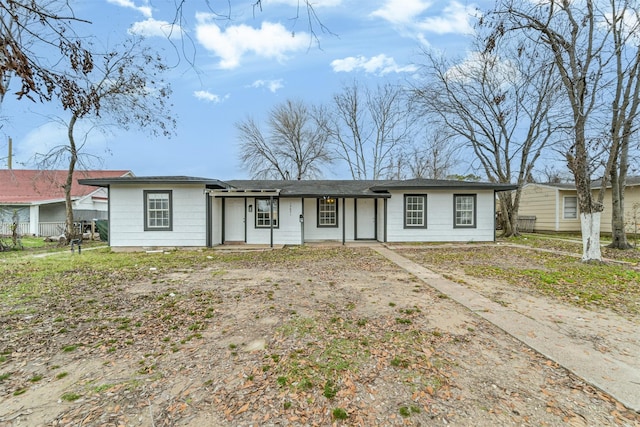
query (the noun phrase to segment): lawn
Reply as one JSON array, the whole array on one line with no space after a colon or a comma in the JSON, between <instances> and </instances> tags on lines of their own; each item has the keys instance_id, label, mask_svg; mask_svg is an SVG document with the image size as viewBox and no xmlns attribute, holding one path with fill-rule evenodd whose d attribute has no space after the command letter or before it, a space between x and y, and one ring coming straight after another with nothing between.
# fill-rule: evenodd
<instances>
[{"instance_id":1,"label":"lawn","mask_svg":"<svg viewBox=\"0 0 640 427\"><path fill-rule=\"evenodd\" d=\"M639 417L597 390L448 299L368 248L331 248L295 247L272 251L226 253L213 250L148 253L113 253L106 248L72 254L68 251L43 258L0 253L0 415L1 425L134 425L138 426L213 425L392 425L465 424L472 419L476 425L516 424L557 425L582 421L592 425L636 423ZM465 264L471 255L456 257L454 250L417 248L415 253L438 254L434 259ZM526 264L533 269L546 269L544 255ZM532 284L543 281L534 274L522 273ZM504 273L486 268L483 275L501 277ZM598 304L608 304L610 300L602 297Z\"/></svg>"}]
</instances>

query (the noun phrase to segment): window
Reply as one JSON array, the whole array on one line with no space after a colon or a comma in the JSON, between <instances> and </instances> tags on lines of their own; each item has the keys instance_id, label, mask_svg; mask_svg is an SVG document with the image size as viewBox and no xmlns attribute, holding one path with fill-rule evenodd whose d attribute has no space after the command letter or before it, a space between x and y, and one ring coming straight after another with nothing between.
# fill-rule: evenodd
<instances>
[{"instance_id":1,"label":"window","mask_svg":"<svg viewBox=\"0 0 640 427\"><path fill-rule=\"evenodd\" d=\"M150 191L144 191L144 197L145 231L172 231L172 191Z\"/></svg>"},{"instance_id":2,"label":"window","mask_svg":"<svg viewBox=\"0 0 640 427\"><path fill-rule=\"evenodd\" d=\"M577 219L577 196L565 196L563 200L564 209L563 210L563 219Z\"/></svg>"},{"instance_id":3,"label":"window","mask_svg":"<svg viewBox=\"0 0 640 427\"><path fill-rule=\"evenodd\" d=\"M256 199L255 228L271 228L273 223L273 228L278 228L278 199L268 199L265 198L261 199ZM273 219L271 215L272 215L273 213Z\"/></svg>"},{"instance_id":4,"label":"window","mask_svg":"<svg viewBox=\"0 0 640 427\"><path fill-rule=\"evenodd\" d=\"M317 227L338 227L338 204L337 199L330 197L318 199L318 204Z\"/></svg>"},{"instance_id":5,"label":"window","mask_svg":"<svg viewBox=\"0 0 640 427\"><path fill-rule=\"evenodd\" d=\"M454 195L454 228L464 228L462 227L472 228L476 227L476 211L475 207L476 203L476 195Z\"/></svg>"},{"instance_id":6,"label":"window","mask_svg":"<svg viewBox=\"0 0 640 427\"><path fill-rule=\"evenodd\" d=\"M426 215L426 207L427 195L405 195L404 213L405 223L405 228L427 228Z\"/></svg>"}]
</instances>

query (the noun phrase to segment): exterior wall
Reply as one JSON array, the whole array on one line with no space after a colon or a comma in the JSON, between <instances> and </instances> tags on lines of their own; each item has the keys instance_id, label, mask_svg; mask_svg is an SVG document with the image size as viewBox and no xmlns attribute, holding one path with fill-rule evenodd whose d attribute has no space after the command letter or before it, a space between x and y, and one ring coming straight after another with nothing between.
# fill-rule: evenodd
<instances>
[{"instance_id":1,"label":"exterior wall","mask_svg":"<svg viewBox=\"0 0 640 427\"><path fill-rule=\"evenodd\" d=\"M273 229L273 244L301 244L301 227L299 217L302 212L301 198L279 198L279 209L278 216L279 226ZM255 198L247 198L247 206L252 205L252 212L246 212L247 224L246 230L247 234L246 240L248 244L270 244L271 240L271 228L257 228L255 220L256 210L257 212Z\"/></svg>"},{"instance_id":2,"label":"exterior wall","mask_svg":"<svg viewBox=\"0 0 640 427\"><path fill-rule=\"evenodd\" d=\"M40 219L39 217L40 222L57 222L61 221L64 222L66 218L66 211L64 202L55 203L39 205L40 207Z\"/></svg>"},{"instance_id":3,"label":"exterior wall","mask_svg":"<svg viewBox=\"0 0 640 427\"><path fill-rule=\"evenodd\" d=\"M118 186L112 185L110 191L110 246L115 247L206 247L206 196L204 192L204 186L184 185L146 185L138 187L124 185ZM172 231L145 231L144 222L144 205L143 190L173 190L172 197Z\"/></svg>"},{"instance_id":4,"label":"exterior wall","mask_svg":"<svg viewBox=\"0 0 640 427\"><path fill-rule=\"evenodd\" d=\"M337 199L338 207L338 227L317 227L318 218L317 213L317 198L305 198L304 203L304 230L305 228L304 236L306 242L323 241L342 241L343 235L343 203L341 198ZM349 214L347 211L346 220L347 222L350 217L353 225L353 213ZM354 238L352 234L350 239Z\"/></svg>"},{"instance_id":5,"label":"exterior wall","mask_svg":"<svg viewBox=\"0 0 640 427\"><path fill-rule=\"evenodd\" d=\"M388 202L387 242L436 242L459 241L465 242L476 241L495 241L495 208L494 191L456 191L455 194L476 194L476 228L454 228L454 191L430 191L403 192L395 191L391 192L391 197ZM404 228L404 194L427 194L427 228Z\"/></svg>"},{"instance_id":6,"label":"exterior wall","mask_svg":"<svg viewBox=\"0 0 640 427\"><path fill-rule=\"evenodd\" d=\"M377 202L377 239L380 243L385 241L385 210L384 208L386 199L378 199Z\"/></svg>"},{"instance_id":7,"label":"exterior wall","mask_svg":"<svg viewBox=\"0 0 640 427\"><path fill-rule=\"evenodd\" d=\"M558 188L533 184L527 184L522 189L519 211L519 215L524 216L536 216L536 220L534 226L534 231L558 231L559 224L558 220L561 214L560 210L562 209L561 201L558 200Z\"/></svg>"},{"instance_id":8,"label":"exterior wall","mask_svg":"<svg viewBox=\"0 0 640 427\"><path fill-rule=\"evenodd\" d=\"M576 196L576 190L562 189L549 186L534 184L529 184L523 188L519 215L536 215L535 231L581 232L579 216L574 219L565 219L563 211L564 205L564 196ZM640 229L640 186L635 185L625 188L625 223L627 232L633 232ZM604 199L604 208L601 218L601 233L611 233L611 216L612 212L611 199L611 189L606 189ZM593 190L593 195L597 197L598 190Z\"/></svg>"}]
</instances>

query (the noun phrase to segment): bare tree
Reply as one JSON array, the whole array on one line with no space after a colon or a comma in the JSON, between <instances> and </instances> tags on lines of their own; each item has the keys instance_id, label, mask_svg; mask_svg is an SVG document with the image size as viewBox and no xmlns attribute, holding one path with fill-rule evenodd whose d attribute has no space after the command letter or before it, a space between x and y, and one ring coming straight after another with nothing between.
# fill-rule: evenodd
<instances>
[{"instance_id":1,"label":"bare tree","mask_svg":"<svg viewBox=\"0 0 640 427\"><path fill-rule=\"evenodd\" d=\"M327 131L339 157L347 163L353 179L379 179L387 175L387 169L393 166L393 160L399 157L404 145L411 137L412 116L408 112L407 102L402 88L390 84L380 85L374 90L360 87L355 81L350 85L344 87L342 91L334 96L332 105L327 109L329 118Z\"/></svg>"},{"instance_id":2,"label":"bare tree","mask_svg":"<svg viewBox=\"0 0 640 427\"><path fill-rule=\"evenodd\" d=\"M254 178L295 179L299 180L319 177L323 175L323 167L332 162L327 140L326 125L323 114L319 111L313 111L301 101L286 100L286 102L275 107L270 111L268 121L269 135L265 136L252 117L235 124L239 133L240 147L240 156L243 166L249 170Z\"/></svg>"},{"instance_id":3,"label":"bare tree","mask_svg":"<svg viewBox=\"0 0 640 427\"><path fill-rule=\"evenodd\" d=\"M126 130L133 126L149 131L153 135L170 136L175 126L175 121L170 112L169 98L171 94L170 86L162 80L161 75L166 68L161 58L140 45L140 40L132 40L122 46L99 56L95 54L95 66L90 73L75 76L73 82L76 91L60 98L64 109L70 112L70 117L66 123L68 140L68 144L56 147L40 159L41 166L46 169L61 161L67 161L68 172L64 186L66 209L66 221L65 234L68 239L74 238L74 223L71 194L74 172L87 139L86 134L81 143L76 140L76 126L80 120L89 120L98 125L106 126L112 124Z\"/></svg>"},{"instance_id":4,"label":"bare tree","mask_svg":"<svg viewBox=\"0 0 640 427\"><path fill-rule=\"evenodd\" d=\"M626 173L626 165L620 163L625 136L632 133L631 125L635 118L634 98L637 98L637 53L633 50L637 43L637 31L627 32L635 14L637 23L638 2L631 0L586 1L578 3L568 1L527 3L511 0L501 0L485 22L494 30L487 40L487 49L491 51L497 40L515 33L536 43L541 51L545 51L552 55L556 71L561 78L563 95L571 118L571 141L565 152L567 163L574 176L580 210L583 244L583 261L598 261L602 259L600 248L600 221L605 190L612 174ZM593 172L593 152L603 153L597 169L602 174L600 190L594 194L591 187ZM609 143L604 145L600 131L603 120L612 110L617 118L610 119L611 131L605 140ZM616 187L624 186L624 179L618 179ZM623 191L613 196L623 200ZM624 208L621 204L616 209Z\"/></svg>"},{"instance_id":5,"label":"bare tree","mask_svg":"<svg viewBox=\"0 0 640 427\"><path fill-rule=\"evenodd\" d=\"M611 28L611 32L614 49L614 78L612 83L615 87L612 105L610 135L612 142L612 149L618 149L610 171L612 206L612 243L608 246L619 249L629 249L633 247L627 240L625 225L624 195L629 162L629 153L631 138L637 131L638 108L640 101L640 13L636 2L623 1L616 10L614 1L612 5L612 13L604 17Z\"/></svg>"},{"instance_id":6,"label":"bare tree","mask_svg":"<svg viewBox=\"0 0 640 427\"><path fill-rule=\"evenodd\" d=\"M535 163L549 142L555 125L552 115L557 84L552 61L534 52L535 46L522 44L516 47L506 42L489 53L477 52L465 61L457 62L437 57L425 50L425 84L414 88L413 92L428 114L438 117L460 141L468 144L489 180L493 182L504 183L516 182L519 186L514 195L507 192L499 194L505 236L517 235L518 212L522 185L528 181Z\"/></svg>"},{"instance_id":7,"label":"bare tree","mask_svg":"<svg viewBox=\"0 0 640 427\"><path fill-rule=\"evenodd\" d=\"M4 97L8 90L9 81L13 75L20 83L20 89L15 93L18 98L26 97L33 100L50 100L55 92L66 97L74 88L75 75L90 73L93 67L93 57L89 50L85 48L86 41L76 35L72 25L83 23L88 24L88 21L76 17L68 2L55 0L43 1L17 0L0 1L0 34L2 41L0 48L0 97ZM69 68L73 71L72 76L66 72ZM41 52L47 52L50 56L43 56Z\"/></svg>"}]
</instances>

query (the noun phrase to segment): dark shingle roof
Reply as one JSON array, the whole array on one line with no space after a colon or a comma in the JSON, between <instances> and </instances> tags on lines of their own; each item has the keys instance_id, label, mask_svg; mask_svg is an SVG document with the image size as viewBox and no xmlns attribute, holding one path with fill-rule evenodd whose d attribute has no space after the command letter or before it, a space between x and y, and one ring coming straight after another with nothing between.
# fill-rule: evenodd
<instances>
[{"instance_id":1,"label":"dark shingle roof","mask_svg":"<svg viewBox=\"0 0 640 427\"><path fill-rule=\"evenodd\" d=\"M228 188L227 184L219 180L199 177L179 176L148 176L144 177L128 177L105 179L83 179L79 180L80 184L104 187L114 184L123 184L127 185L136 184L202 184L209 188Z\"/></svg>"},{"instance_id":2,"label":"dark shingle roof","mask_svg":"<svg viewBox=\"0 0 640 427\"><path fill-rule=\"evenodd\" d=\"M381 197L381 195L371 190L372 186L382 181L364 180L256 180L232 180L226 182L235 189L248 191L268 189L273 190L280 190L280 196L311 197L322 197L326 196L339 197Z\"/></svg>"}]
</instances>

